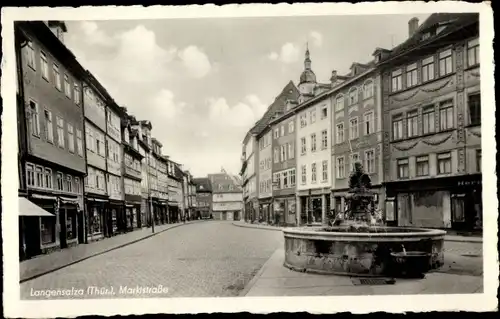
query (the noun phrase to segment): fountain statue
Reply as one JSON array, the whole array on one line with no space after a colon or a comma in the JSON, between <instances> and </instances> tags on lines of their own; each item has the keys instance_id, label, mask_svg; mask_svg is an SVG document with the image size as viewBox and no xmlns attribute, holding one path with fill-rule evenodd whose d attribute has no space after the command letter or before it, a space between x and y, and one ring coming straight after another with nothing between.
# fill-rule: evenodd
<instances>
[{"instance_id":1,"label":"fountain statue","mask_svg":"<svg viewBox=\"0 0 500 319\"><path fill-rule=\"evenodd\" d=\"M376 207L375 197L376 193L372 191L370 176L366 175L360 162L355 164L349 180L349 191L345 198L346 208L343 213L336 214L329 226L317 227L300 227L284 229L285 245L285 266L293 270L332 274L370 276L382 276L413 275L420 276L430 270L441 267L444 260L443 249L444 237L446 232L442 230L402 227L386 227L383 221L383 215L380 209Z\"/></svg>"}]
</instances>

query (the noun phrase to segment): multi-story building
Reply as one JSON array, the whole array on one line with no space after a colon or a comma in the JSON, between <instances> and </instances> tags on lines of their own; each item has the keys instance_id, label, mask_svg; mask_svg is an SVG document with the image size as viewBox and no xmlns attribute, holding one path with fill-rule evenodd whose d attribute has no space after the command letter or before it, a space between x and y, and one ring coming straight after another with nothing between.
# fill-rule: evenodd
<instances>
[{"instance_id":1,"label":"multi-story building","mask_svg":"<svg viewBox=\"0 0 500 319\"><path fill-rule=\"evenodd\" d=\"M257 141L254 127L246 135L243 141L242 166L240 173L242 177L243 193L243 213L245 221L253 221L258 216L259 206L257 195L258 175L258 156Z\"/></svg>"},{"instance_id":2,"label":"multi-story building","mask_svg":"<svg viewBox=\"0 0 500 319\"><path fill-rule=\"evenodd\" d=\"M387 222L403 226L414 226L463 229L470 230L481 227L482 198L481 177L481 122L479 52L479 15L475 13L434 13L419 26L416 18L409 20L409 38L392 50L378 50L375 57L383 74L382 84L384 145L384 170L387 192L385 215Z\"/></svg>"},{"instance_id":3,"label":"multi-story building","mask_svg":"<svg viewBox=\"0 0 500 319\"><path fill-rule=\"evenodd\" d=\"M151 193L151 198L152 202L153 212L154 219L156 224L163 223L166 221L167 209L167 201L162 197L165 197L164 192L166 191L160 181L163 177L161 176L164 170L162 165L167 165L161 151L162 145L156 138L152 138L151 141L152 146L152 150L150 154L149 169L149 173Z\"/></svg>"},{"instance_id":4,"label":"multi-story building","mask_svg":"<svg viewBox=\"0 0 500 319\"><path fill-rule=\"evenodd\" d=\"M262 132L257 135L259 158L258 177L259 187L258 191L259 209L259 220L270 222L272 218L271 214L272 206L272 155L272 129L267 125Z\"/></svg>"},{"instance_id":5,"label":"multi-story building","mask_svg":"<svg viewBox=\"0 0 500 319\"><path fill-rule=\"evenodd\" d=\"M284 115L278 118L271 120L270 125L273 129L273 138L272 142L273 158L272 170L273 172L273 181L274 215L278 217L276 221L281 224L294 225L297 223L296 214L296 131L295 127L296 123L296 117L294 109L297 105L297 100L288 100L286 106Z\"/></svg>"},{"instance_id":6,"label":"multi-story building","mask_svg":"<svg viewBox=\"0 0 500 319\"><path fill-rule=\"evenodd\" d=\"M382 141L383 137L381 120L382 116L381 81L379 73L375 69L374 62L366 64L352 63L350 73L344 76L337 76L336 71L332 72L332 83L334 87L330 94L332 101L332 118L331 122L332 142L332 203L331 207L338 213L345 211L345 204L344 199L349 189L349 178L356 162L361 163L365 173L371 178L372 190L375 194L375 203L378 208L383 209L385 191L382 186L383 182Z\"/></svg>"},{"instance_id":7,"label":"multi-story building","mask_svg":"<svg viewBox=\"0 0 500 319\"><path fill-rule=\"evenodd\" d=\"M157 161L158 187L158 199L160 216L159 217L159 223L163 224L168 222L168 185L167 168L167 164L168 156L161 155L161 147L159 150L159 156Z\"/></svg>"},{"instance_id":8,"label":"multi-story building","mask_svg":"<svg viewBox=\"0 0 500 319\"><path fill-rule=\"evenodd\" d=\"M137 137L139 153L142 155L141 166L141 216L140 218L142 227L151 226L151 219L152 213L150 197L150 189L149 166L149 155L151 151L151 134L152 126L150 121L142 120L144 121L131 122L131 129L137 132Z\"/></svg>"},{"instance_id":9,"label":"multi-story building","mask_svg":"<svg viewBox=\"0 0 500 319\"><path fill-rule=\"evenodd\" d=\"M105 236L110 236L111 232L109 224L108 208L109 198L106 176L107 165L106 158L106 145L105 141L106 131L106 119L105 106L110 97L106 91L89 72L87 79L83 85L83 102L85 113L85 132L87 167L87 175L85 179L85 194L87 222L88 226L87 231L87 241L93 241L101 239Z\"/></svg>"},{"instance_id":10,"label":"multi-story building","mask_svg":"<svg viewBox=\"0 0 500 319\"><path fill-rule=\"evenodd\" d=\"M141 163L144 158L140 151L138 139L139 139L138 132L137 130L132 128L133 125L137 125L138 123L135 117L127 114L126 109L123 109L122 128L123 133L122 134L123 155L122 164L122 175L124 180L123 189L125 204L125 226L127 230L129 230L142 227L143 220L141 218L141 188L142 172Z\"/></svg>"},{"instance_id":11,"label":"multi-story building","mask_svg":"<svg viewBox=\"0 0 500 319\"><path fill-rule=\"evenodd\" d=\"M187 194L188 215L190 219L198 219L199 217L197 209L196 196L196 186L194 183L193 178L189 171L185 171Z\"/></svg>"},{"instance_id":12,"label":"multi-story building","mask_svg":"<svg viewBox=\"0 0 500 319\"><path fill-rule=\"evenodd\" d=\"M212 187L209 178L194 178L193 181L196 187L196 192L195 194L196 198L198 215L203 219L209 219L212 215Z\"/></svg>"},{"instance_id":13,"label":"multi-story building","mask_svg":"<svg viewBox=\"0 0 500 319\"><path fill-rule=\"evenodd\" d=\"M84 117L82 95L82 82L86 77L86 72L63 43L63 34L67 31L64 22L56 21L45 22L39 21L15 22L15 35L18 75L18 112L23 123L18 128L27 130L20 135L21 159L21 168L24 172L25 181L20 186L26 185L26 190L20 193L20 248L21 258L27 258L57 249L75 245L85 241L83 207L83 179L86 173L86 157L83 138L84 126Z\"/></svg>"},{"instance_id":14,"label":"multi-story building","mask_svg":"<svg viewBox=\"0 0 500 319\"><path fill-rule=\"evenodd\" d=\"M331 85L317 83L315 74L311 68L310 52L306 49L306 55L304 63L305 68L300 77L299 89L300 93L299 105L294 111L296 115L296 138L297 196L298 224L326 222L326 214L329 210L330 204L331 180L331 100L326 91Z\"/></svg>"},{"instance_id":15,"label":"multi-story building","mask_svg":"<svg viewBox=\"0 0 500 319\"><path fill-rule=\"evenodd\" d=\"M238 178L229 174L223 169L222 169L221 173L215 174L209 174L208 177L212 186L212 213L215 220L239 220L242 209L243 191L242 193L241 183Z\"/></svg>"}]
</instances>

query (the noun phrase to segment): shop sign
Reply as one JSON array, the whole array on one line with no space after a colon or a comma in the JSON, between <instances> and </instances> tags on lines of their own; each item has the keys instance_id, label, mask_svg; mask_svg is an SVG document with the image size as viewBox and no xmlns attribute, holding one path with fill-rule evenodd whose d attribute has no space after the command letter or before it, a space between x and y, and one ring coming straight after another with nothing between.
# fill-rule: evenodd
<instances>
[{"instance_id":1,"label":"shop sign","mask_svg":"<svg viewBox=\"0 0 500 319\"><path fill-rule=\"evenodd\" d=\"M476 180L474 181L460 181L458 182L458 186L475 186L482 185L482 180Z\"/></svg>"}]
</instances>

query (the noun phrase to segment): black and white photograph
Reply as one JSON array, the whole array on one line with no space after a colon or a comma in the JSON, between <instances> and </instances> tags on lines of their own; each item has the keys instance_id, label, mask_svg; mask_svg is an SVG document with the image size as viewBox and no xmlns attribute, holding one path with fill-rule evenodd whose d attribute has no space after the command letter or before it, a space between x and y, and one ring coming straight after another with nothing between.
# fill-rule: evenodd
<instances>
[{"instance_id":1,"label":"black and white photograph","mask_svg":"<svg viewBox=\"0 0 500 319\"><path fill-rule=\"evenodd\" d=\"M498 277L495 115L493 41L493 14L489 3L442 2L436 3L253 4L220 6L92 7L56 7L2 8L2 81L1 178L5 316L25 318L160 313L240 312L260 313L309 311L314 313L455 310L485 311L497 308Z\"/></svg>"}]
</instances>

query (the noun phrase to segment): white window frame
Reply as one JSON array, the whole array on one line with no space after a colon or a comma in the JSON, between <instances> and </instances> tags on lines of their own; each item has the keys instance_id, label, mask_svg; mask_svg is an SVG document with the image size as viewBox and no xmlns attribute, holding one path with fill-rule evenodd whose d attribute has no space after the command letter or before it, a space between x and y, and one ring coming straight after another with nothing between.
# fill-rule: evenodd
<instances>
[{"instance_id":1,"label":"white window frame","mask_svg":"<svg viewBox=\"0 0 500 319\"><path fill-rule=\"evenodd\" d=\"M433 105L427 105L429 106L424 106L422 110L422 125L423 131L421 132L425 135L427 134L431 134L435 133L435 123L436 115L435 106Z\"/></svg>"},{"instance_id":2,"label":"white window frame","mask_svg":"<svg viewBox=\"0 0 500 319\"><path fill-rule=\"evenodd\" d=\"M35 187L36 184L35 179L35 165L30 163L26 163L25 172L26 170L26 185L29 187Z\"/></svg>"},{"instance_id":3,"label":"white window frame","mask_svg":"<svg viewBox=\"0 0 500 319\"><path fill-rule=\"evenodd\" d=\"M316 152L317 148L317 146L316 133L312 133L310 136L311 140L311 152Z\"/></svg>"},{"instance_id":4,"label":"white window frame","mask_svg":"<svg viewBox=\"0 0 500 319\"><path fill-rule=\"evenodd\" d=\"M412 87L418 85L418 79L417 64L416 62L406 66L406 87Z\"/></svg>"},{"instance_id":5,"label":"white window frame","mask_svg":"<svg viewBox=\"0 0 500 319\"><path fill-rule=\"evenodd\" d=\"M407 128L407 136L408 138L412 138L421 135L419 134L418 115L418 110L412 110L408 112L407 112L406 116Z\"/></svg>"},{"instance_id":6,"label":"white window frame","mask_svg":"<svg viewBox=\"0 0 500 319\"><path fill-rule=\"evenodd\" d=\"M449 99L439 103L439 120L440 122L439 127L440 131L444 131L452 129L455 127L455 110L454 103L453 99ZM448 113L451 113L451 119L449 118L448 117ZM446 113L446 118L445 116L443 121L443 113ZM445 123L445 125L442 124Z\"/></svg>"},{"instance_id":7,"label":"white window frame","mask_svg":"<svg viewBox=\"0 0 500 319\"><path fill-rule=\"evenodd\" d=\"M345 135L344 122L343 122L336 124L336 143L339 144L343 143L345 140Z\"/></svg>"},{"instance_id":8,"label":"white window frame","mask_svg":"<svg viewBox=\"0 0 500 319\"><path fill-rule=\"evenodd\" d=\"M391 90L392 92L396 92L401 90L403 89L402 80L402 69L398 69L398 70L393 71L391 75Z\"/></svg>"},{"instance_id":9,"label":"white window frame","mask_svg":"<svg viewBox=\"0 0 500 319\"><path fill-rule=\"evenodd\" d=\"M310 122L311 124L316 122L316 110L315 108L311 110L310 111Z\"/></svg>"},{"instance_id":10,"label":"white window frame","mask_svg":"<svg viewBox=\"0 0 500 319\"><path fill-rule=\"evenodd\" d=\"M31 115L30 118L30 128L32 135L37 136L35 137L40 137L40 123L39 104L34 99L30 98L28 103L29 107L29 111ZM32 106L32 103L34 107L30 107Z\"/></svg>"},{"instance_id":11,"label":"white window frame","mask_svg":"<svg viewBox=\"0 0 500 319\"><path fill-rule=\"evenodd\" d=\"M301 184L303 185L307 183L307 167L306 165L302 165L301 168Z\"/></svg>"},{"instance_id":12,"label":"white window frame","mask_svg":"<svg viewBox=\"0 0 500 319\"><path fill-rule=\"evenodd\" d=\"M301 155L305 155L307 152L307 144L306 139L305 137L301 137Z\"/></svg>"},{"instance_id":13,"label":"white window frame","mask_svg":"<svg viewBox=\"0 0 500 319\"><path fill-rule=\"evenodd\" d=\"M417 177L428 176L430 173L430 171L429 156L427 155L416 156L416 163L415 172ZM427 173L425 174L419 174L419 164L421 163L425 163L427 168Z\"/></svg>"},{"instance_id":14,"label":"white window frame","mask_svg":"<svg viewBox=\"0 0 500 319\"><path fill-rule=\"evenodd\" d=\"M40 52L41 72L42 78L46 80L47 81L49 81L49 74L48 61L47 54L43 51Z\"/></svg>"},{"instance_id":15,"label":"white window frame","mask_svg":"<svg viewBox=\"0 0 500 319\"><path fill-rule=\"evenodd\" d=\"M294 146L294 142L292 142L288 144L288 157L289 159L293 159L295 154Z\"/></svg>"},{"instance_id":16,"label":"white window frame","mask_svg":"<svg viewBox=\"0 0 500 319\"><path fill-rule=\"evenodd\" d=\"M344 156L340 156L336 158L336 175L338 179L341 179L346 178L345 169L345 158ZM342 161L342 166L341 164Z\"/></svg>"},{"instance_id":17,"label":"white window frame","mask_svg":"<svg viewBox=\"0 0 500 319\"><path fill-rule=\"evenodd\" d=\"M60 116L56 116L56 123L58 139L57 146L64 149L65 148L64 129L64 119Z\"/></svg>"},{"instance_id":18,"label":"white window frame","mask_svg":"<svg viewBox=\"0 0 500 319\"><path fill-rule=\"evenodd\" d=\"M363 114L364 122L364 126L363 124L364 130L364 134L367 135L373 134L375 132L374 125L374 111L369 111Z\"/></svg>"},{"instance_id":19,"label":"white window frame","mask_svg":"<svg viewBox=\"0 0 500 319\"><path fill-rule=\"evenodd\" d=\"M353 87L351 88L350 88L348 96L348 105L351 106L358 103L359 94L358 89L357 87Z\"/></svg>"},{"instance_id":20,"label":"white window frame","mask_svg":"<svg viewBox=\"0 0 500 319\"><path fill-rule=\"evenodd\" d=\"M276 128L274 130L274 138L277 139L279 138L279 130L280 129Z\"/></svg>"},{"instance_id":21,"label":"white window frame","mask_svg":"<svg viewBox=\"0 0 500 319\"><path fill-rule=\"evenodd\" d=\"M404 139L404 133L403 128L404 130L404 124L403 126L404 119L402 114L397 114L392 116L391 122L392 128L392 140L400 140ZM398 123L397 126L397 131L395 128L395 124Z\"/></svg>"},{"instance_id":22,"label":"white window frame","mask_svg":"<svg viewBox=\"0 0 500 319\"><path fill-rule=\"evenodd\" d=\"M48 168L45 168L44 171L44 188L49 189L53 189L53 182L52 169Z\"/></svg>"},{"instance_id":23,"label":"white window frame","mask_svg":"<svg viewBox=\"0 0 500 319\"><path fill-rule=\"evenodd\" d=\"M437 174L440 175L447 175L452 173L452 157L451 152L447 152L443 153L437 154ZM440 165L443 160L447 160L445 161L449 162L449 166L450 170L447 172L442 172L441 169L441 165Z\"/></svg>"},{"instance_id":24,"label":"white window frame","mask_svg":"<svg viewBox=\"0 0 500 319\"><path fill-rule=\"evenodd\" d=\"M422 60L421 73L421 78L423 83L434 80L435 76L435 66L434 56L429 57Z\"/></svg>"},{"instance_id":25,"label":"white window frame","mask_svg":"<svg viewBox=\"0 0 500 319\"><path fill-rule=\"evenodd\" d=\"M375 173L375 149L367 149L369 150L365 150L364 155L365 165L365 170L367 174L371 174ZM372 158L371 158L367 155L372 154ZM372 162L371 166L370 167L369 163Z\"/></svg>"},{"instance_id":26,"label":"white window frame","mask_svg":"<svg viewBox=\"0 0 500 319\"><path fill-rule=\"evenodd\" d=\"M294 131L294 122L293 120L289 122L288 125L288 131L289 133L293 133Z\"/></svg>"},{"instance_id":27,"label":"white window frame","mask_svg":"<svg viewBox=\"0 0 500 319\"><path fill-rule=\"evenodd\" d=\"M33 46L33 42L30 40L28 40L27 43L27 65L34 70L36 70L35 51Z\"/></svg>"},{"instance_id":28,"label":"white window frame","mask_svg":"<svg viewBox=\"0 0 500 319\"><path fill-rule=\"evenodd\" d=\"M344 95L342 94L340 94L336 96L335 101L335 110L336 112L341 111L344 109L345 104L344 99Z\"/></svg>"},{"instance_id":29,"label":"white window frame","mask_svg":"<svg viewBox=\"0 0 500 319\"><path fill-rule=\"evenodd\" d=\"M53 70L54 84L57 90L62 91L61 74L58 64L54 63L53 64Z\"/></svg>"},{"instance_id":30,"label":"white window frame","mask_svg":"<svg viewBox=\"0 0 500 319\"><path fill-rule=\"evenodd\" d=\"M281 136L284 136L285 134L285 126L283 125L281 125Z\"/></svg>"},{"instance_id":31,"label":"white window frame","mask_svg":"<svg viewBox=\"0 0 500 319\"><path fill-rule=\"evenodd\" d=\"M64 191L64 176L62 172L57 172L56 175L56 190L60 191ZM61 189L58 187L61 186ZM61 185L58 184L61 183Z\"/></svg>"},{"instance_id":32,"label":"white window frame","mask_svg":"<svg viewBox=\"0 0 500 319\"><path fill-rule=\"evenodd\" d=\"M72 124L68 123L67 123L68 141L68 148L69 152L74 153L75 151L75 143L74 128Z\"/></svg>"},{"instance_id":33,"label":"white window frame","mask_svg":"<svg viewBox=\"0 0 500 319\"><path fill-rule=\"evenodd\" d=\"M327 182L328 180L328 160L323 160L322 163L322 182Z\"/></svg>"},{"instance_id":34,"label":"white window frame","mask_svg":"<svg viewBox=\"0 0 500 319\"><path fill-rule=\"evenodd\" d=\"M83 157L83 140L82 132L80 129L76 128L76 134L77 150L77 154L82 157Z\"/></svg>"},{"instance_id":35,"label":"white window frame","mask_svg":"<svg viewBox=\"0 0 500 319\"><path fill-rule=\"evenodd\" d=\"M52 144L54 143L54 139L53 124L52 112L50 110L46 109L44 109L45 125L45 137L47 141L48 142Z\"/></svg>"},{"instance_id":36,"label":"white window frame","mask_svg":"<svg viewBox=\"0 0 500 319\"><path fill-rule=\"evenodd\" d=\"M328 107L325 105L321 107L321 120L328 118Z\"/></svg>"},{"instance_id":37,"label":"white window frame","mask_svg":"<svg viewBox=\"0 0 500 319\"><path fill-rule=\"evenodd\" d=\"M355 169L354 168L355 163L361 162L360 161L360 156L359 152L354 152L349 155L350 163L350 170L351 172Z\"/></svg>"},{"instance_id":38,"label":"white window frame","mask_svg":"<svg viewBox=\"0 0 500 319\"><path fill-rule=\"evenodd\" d=\"M441 76L445 76L450 74L454 72L453 63L453 59L452 48L441 51L439 54L439 75Z\"/></svg>"},{"instance_id":39,"label":"white window frame","mask_svg":"<svg viewBox=\"0 0 500 319\"><path fill-rule=\"evenodd\" d=\"M321 149L324 150L328 148L328 132L327 130L323 130L321 133L322 145Z\"/></svg>"},{"instance_id":40,"label":"white window frame","mask_svg":"<svg viewBox=\"0 0 500 319\"><path fill-rule=\"evenodd\" d=\"M351 140L359 138L359 120L357 116L356 116L349 119L349 139ZM357 124L353 124L353 121L357 122L355 123ZM354 134L355 133L357 134Z\"/></svg>"},{"instance_id":41,"label":"white window frame","mask_svg":"<svg viewBox=\"0 0 500 319\"><path fill-rule=\"evenodd\" d=\"M368 80L367 79L363 85L363 98L366 99L373 97L374 93L374 81L371 79Z\"/></svg>"},{"instance_id":42,"label":"white window frame","mask_svg":"<svg viewBox=\"0 0 500 319\"><path fill-rule=\"evenodd\" d=\"M64 88L66 96L70 99L71 99L71 84L69 78L70 77L66 74L64 74Z\"/></svg>"},{"instance_id":43,"label":"white window frame","mask_svg":"<svg viewBox=\"0 0 500 319\"><path fill-rule=\"evenodd\" d=\"M316 183L317 181L317 166L316 162L312 162L314 163L311 163L311 183Z\"/></svg>"},{"instance_id":44,"label":"white window frame","mask_svg":"<svg viewBox=\"0 0 500 319\"><path fill-rule=\"evenodd\" d=\"M469 40L467 43L467 63L468 67L471 67L476 66L480 64L480 47L479 38L474 38L476 39ZM470 53L473 52L473 55Z\"/></svg>"},{"instance_id":45,"label":"white window frame","mask_svg":"<svg viewBox=\"0 0 500 319\"><path fill-rule=\"evenodd\" d=\"M410 177L409 168L409 159L407 158L400 158L402 159L397 159L396 163L397 171L397 178L400 179L407 179ZM405 173L407 173L403 176L401 167L406 167Z\"/></svg>"}]
</instances>

